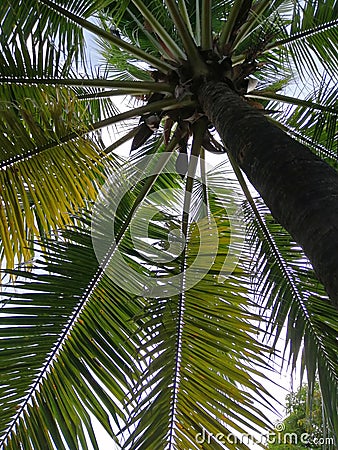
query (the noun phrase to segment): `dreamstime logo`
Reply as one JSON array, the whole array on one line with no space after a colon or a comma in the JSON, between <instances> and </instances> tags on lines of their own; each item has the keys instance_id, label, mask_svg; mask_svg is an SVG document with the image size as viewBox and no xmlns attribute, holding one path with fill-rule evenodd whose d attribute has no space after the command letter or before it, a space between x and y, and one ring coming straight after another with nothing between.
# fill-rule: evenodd
<instances>
[{"instance_id":1,"label":"dreamstime logo","mask_svg":"<svg viewBox=\"0 0 338 450\"><path fill-rule=\"evenodd\" d=\"M275 421L274 428L276 432L281 432L285 430L285 426L284 422L277 421L276 423Z\"/></svg>"},{"instance_id":2,"label":"dreamstime logo","mask_svg":"<svg viewBox=\"0 0 338 450\"><path fill-rule=\"evenodd\" d=\"M268 433L258 435L247 434L237 435L231 432L226 434L221 432L215 434L210 432L203 428L201 432L195 435L195 441L199 444L218 442L226 444L244 444L249 446L253 443L266 445L268 444L291 445L310 445L314 448L319 448L324 445L334 445L334 437L316 437L309 433L304 433L298 434L294 432L285 432L285 424L282 422L276 422L274 428L274 430Z\"/></svg>"},{"instance_id":3,"label":"dreamstime logo","mask_svg":"<svg viewBox=\"0 0 338 450\"><path fill-rule=\"evenodd\" d=\"M185 238L180 227L171 227L169 220L162 223L168 223L166 242L161 241L149 231L155 229L156 217L172 217L180 218L182 214L182 204L185 213L190 214L189 204L196 208L196 197L185 199L180 186L171 187L170 178L175 172L175 156L171 153L163 153L159 155L146 156L136 163L123 165L123 170L112 173L102 189L94 206L91 227L92 240L96 256L102 269L117 285L132 294L151 297L166 297L175 295L196 285L208 272L215 260L219 246L219 231L216 218L211 214L209 206L201 198L203 214L197 214L193 224L198 231L199 247L194 259L182 267L179 273L154 273L156 268L164 264L168 266L179 258L185 247ZM241 207L233 200L233 194L221 185L218 174L218 182L213 184L208 174L212 172L209 167L206 173L209 192L216 198L228 219L230 241L226 257L221 268L218 282L222 281L235 269L245 241L244 222ZM157 184L156 189L149 191L152 183L161 174L162 182ZM195 185L202 187L203 183L201 176L195 174L194 181ZM153 276L149 276L148 270L154 269ZM224 187L227 179L224 173ZM140 270L140 265L146 269Z\"/></svg>"}]
</instances>

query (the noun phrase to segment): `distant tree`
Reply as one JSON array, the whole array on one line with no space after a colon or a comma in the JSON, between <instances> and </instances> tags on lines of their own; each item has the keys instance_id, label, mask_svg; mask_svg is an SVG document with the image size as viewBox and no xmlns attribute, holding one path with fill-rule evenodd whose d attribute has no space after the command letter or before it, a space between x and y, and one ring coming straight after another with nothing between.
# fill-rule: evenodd
<instances>
[{"instance_id":1,"label":"distant tree","mask_svg":"<svg viewBox=\"0 0 338 450\"><path fill-rule=\"evenodd\" d=\"M311 448L323 448L323 440L325 436L329 436L327 424L323 420L322 399L319 384L315 383L313 393L310 406L308 400L309 389L308 385L304 385L295 392L289 393L286 397L286 410L287 416L283 421L280 428L284 428L280 431L276 430L276 441L273 443L269 443L269 449L274 450L285 450L291 448L295 448L295 444L298 450L305 450ZM273 442L273 436L271 436L270 441ZM331 443L327 440L327 444Z\"/></svg>"}]
</instances>

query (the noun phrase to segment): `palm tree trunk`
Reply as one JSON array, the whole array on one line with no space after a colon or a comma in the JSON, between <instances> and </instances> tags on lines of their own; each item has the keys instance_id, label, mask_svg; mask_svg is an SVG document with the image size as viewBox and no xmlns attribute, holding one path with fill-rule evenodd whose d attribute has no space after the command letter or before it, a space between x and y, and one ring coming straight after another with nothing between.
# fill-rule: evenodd
<instances>
[{"instance_id":1,"label":"palm tree trunk","mask_svg":"<svg viewBox=\"0 0 338 450\"><path fill-rule=\"evenodd\" d=\"M269 121L260 111L249 106L224 83L208 82L199 87L199 100L205 112L216 128L228 150L266 203L275 219L282 225L301 246L312 264L319 279L323 284L334 306L338 309L338 173L308 149L293 139Z\"/></svg>"}]
</instances>

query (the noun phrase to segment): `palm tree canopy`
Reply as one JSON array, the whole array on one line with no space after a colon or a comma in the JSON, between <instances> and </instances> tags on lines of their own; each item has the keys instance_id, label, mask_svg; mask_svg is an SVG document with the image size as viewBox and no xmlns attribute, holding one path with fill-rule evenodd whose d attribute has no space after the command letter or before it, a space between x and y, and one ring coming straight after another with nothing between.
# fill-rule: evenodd
<instances>
[{"instance_id":1,"label":"palm tree canopy","mask_svg":"<svg viewBox=\"0 0 338 450\"><path fill-rule=\"evenodd\" d=\"M337 1L159 0L5 0L0 12L0 165L0 231L3 278L2 286L0 398L0 449L98 449L95 419L122 449L200 449L196 436L205 429L212 438L202 448L248 449L246 441L233 441L233 434L251 434L258 429L270 430L273 397L264 386L267 370L285 331L281 362L295 370L301 360L301 377L306 373L311 400L317 373L330 433L338 437L337 391L338 385L337 337L338 313L304 253L279 218L249 186L228 143L206 109L205 86L220 85L261 122L305 146L337 176L337 87L334 82L338 59L336 50L338 13ZM91 35L103 60L92 68L85 45ZM118 95L132 96L135 106L119 113L113 99ZM111 130L118 124L124 135L108 145L103 129ZM128 161L119 159L114 150L128 141L132 152ZM217 154L225 162L210 170L207 165L208 152Z\"/></svg>"}]
</instances>

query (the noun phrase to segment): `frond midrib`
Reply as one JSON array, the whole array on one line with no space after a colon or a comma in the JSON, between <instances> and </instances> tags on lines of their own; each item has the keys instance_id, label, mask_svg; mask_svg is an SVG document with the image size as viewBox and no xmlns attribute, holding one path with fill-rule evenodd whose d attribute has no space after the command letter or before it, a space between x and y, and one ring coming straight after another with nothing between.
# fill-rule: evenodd
<instances>
[{"instance_id":1,"label":"frond midrib","mask_svg":"<svg viewBox=\"0 0 338 450\"><path fill-rule=\"evenodd\" d=\"M282 256L262 218L260 212L259 212L250 192L242 175L233 158L229 155L231 163L242 187L245 195L256 218L257 222L267 241L272 252L275 257L286 281L293 295L293 301L296 301L302 314L304 320L308 329L315 340L318 348L324 360L326 360L327 353L325 348L322 343L321 337L316 327L311 319L311 317L304 304L304 300L297 287L296 283L288 269L287 263Z\"/></svg>"},{"instance_id":2,"label":"frond midrib","mask_svg":"<svg viewBox=\"0 0 338 450\"><path fill-rule=\"evenodd\" d=\"M335 27L338 23L338 19L328 22L327 23L321 24L316 27L312 28L296 33L292 34L286 38L278 40L267 45L263 53L267 52L276 48L291 44L294 42L301 40L323 32Z\"/></svg>"}]
</instances>

